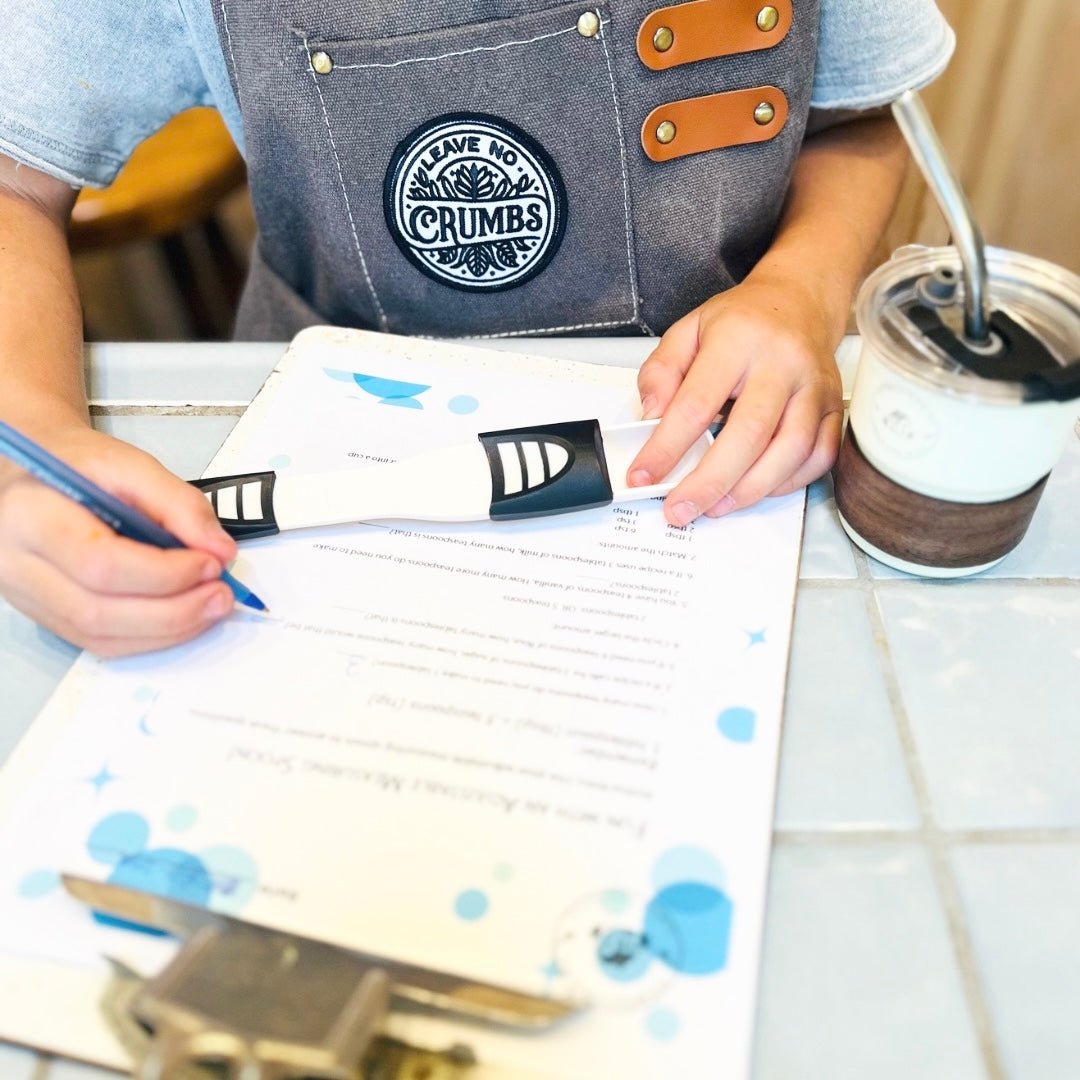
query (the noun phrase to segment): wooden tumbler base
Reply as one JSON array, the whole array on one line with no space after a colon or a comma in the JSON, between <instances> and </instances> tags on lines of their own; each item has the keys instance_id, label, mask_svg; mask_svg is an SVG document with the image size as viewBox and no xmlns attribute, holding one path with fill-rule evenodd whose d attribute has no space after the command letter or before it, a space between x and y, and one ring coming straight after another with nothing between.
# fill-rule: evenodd
<instances>
[{"instance_id":1,"label":"wooden tumbler base","mask_svg":"<svg viewBox=\"0 0 1080 1080\"><path fill-rule=\"evenodd\" d=\"M853 539L875 548L870 553L903 568L917 573L923 568L950 576L987 568L1010 551L1023 539L1049 474L1021 494L1005 500L986 503L965 503L938 499L914 492L889 479L865 458L849 425L846 430L834 471L835 499L846 528Z\"/></svg>"}]
</instances>

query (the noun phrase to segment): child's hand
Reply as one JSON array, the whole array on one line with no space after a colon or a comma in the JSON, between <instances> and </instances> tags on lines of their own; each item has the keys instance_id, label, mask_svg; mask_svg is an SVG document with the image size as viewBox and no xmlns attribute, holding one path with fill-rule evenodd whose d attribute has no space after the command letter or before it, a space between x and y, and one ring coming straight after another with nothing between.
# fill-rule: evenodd
<instances>
[{"instance_id":1,"label":"child's hand","mask_svg":"<svg viewBox=\"0 0 1080 1080\"><path fill-rule=\"evenodd\" d=\"M703 462L668 495L663 508L668 522L682 526L700 515L719 516L768 496L788 493L816 479L831 467L839 446L842 418L842 389L826 312L798 282L752 274L744 283L714 297L671 326L638 374L644 419L663 418L630 467L627 478L633 487L661 481L729 399L735 399L730 415Z\"/></svg>"},{"instance_id":2,"label":"child's hand","mask_svg":"<svg viewBox=\"0 0 1080 1080\"><path fill-rule=\"evenodd\" d=\"M147 453L81 426L39 438L52 452L104 488L139 509L189 545L189 549L163 550L118 536L90 512L0 458L0 592L19 610L64 638L102 656L118 656L168 647L196 636L233 610L233 594L219 578L224 564L235 556L235 544L219 526L203 493L172 475Z\"/></svg>"}]
</instances>

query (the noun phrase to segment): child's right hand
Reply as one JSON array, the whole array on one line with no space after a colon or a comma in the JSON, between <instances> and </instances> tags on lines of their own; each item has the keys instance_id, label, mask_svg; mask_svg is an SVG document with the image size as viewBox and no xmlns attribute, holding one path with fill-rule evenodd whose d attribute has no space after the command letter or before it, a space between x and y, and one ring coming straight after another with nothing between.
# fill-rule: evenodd
<instances>
[{"instance_id":1,"label":"child's right hand","mask_svg":"<svg viewBox=\"0 0 1080 1080\"><path fill-rule=\"evenodd\" d=\"M78 427L36 436L50 451L120 499L135 506L188 545L185 549L163 550L119 536L84 508L0 458L0 592L13 606L62 637L101 656L113 657L164 648L194 638L233 610L233 594L220 578L223 567L236 555L236 543L221 529L203 493L170 473L149 454L88 428Z\"/></svg>"}]
</instances>

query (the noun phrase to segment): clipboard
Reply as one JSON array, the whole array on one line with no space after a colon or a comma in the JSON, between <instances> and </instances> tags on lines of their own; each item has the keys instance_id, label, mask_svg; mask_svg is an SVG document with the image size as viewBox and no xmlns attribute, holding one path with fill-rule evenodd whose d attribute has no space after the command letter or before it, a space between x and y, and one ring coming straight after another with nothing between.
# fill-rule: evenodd
<instances>
[{"instance_id":1,"label":"clipboard","mask_svg":"<svg viewBox=\"0 0 1080 1080\"><path fill-rule=\"evenodd\" d=\"M444 742L427 746L459 773L454 785L434 766L396 807L433 828L468 821L455 835L460 851L407 829L390 868L364 843L350 851L350 881L379 882L381 872L412 874L396 894L366 896L363 920L326 927L326 939L498 983L504 966L514 988L596 1003L526 1045L485 1030L476 1078L521 1071L548 1078L676 1074L723 1042L725 1076L747 1076L779 730L803 502L801 494L767 502L756 514L670 532L654 503L640 503L638 525L621 505L555 518L474 526L315 529L243 545L238 568L280 616L311 595L302 578L289 580L294 556L342 568L331 603L344 605L325 626L294 615L290 629L233 621L170 662L78 663L0 775L0 911L27 873L43 863L86 875L89 824L129 807L104 775L100 798L88 781L103 768L98 748L114 737L132 754L160 753L163 771L211 785L255 758L220 764L211 779L194 770L188 743L220 750L226 729L190 713L199 704L186 664L196 666L224 716L242 712L259 672L304 723L335 702L322 677L339 680L389 733L400 728L382 668L357 657L361 651L396 662L398 632L372 636L354 614L361 605L371 624L408 627L420 645L451 658L453 619L462 625L452 682L428 693L417 661L397 692L403 716ZM317 327L295 341L210 468L216 473L246 473L257 466L316 471L399 457L430 428L429 448L447 445L450 428L495 431L565 415L594 415L606 426L634 422L638 405L633 372ZM79 904L52 894L23 905L34 917L8 921L0 971L19 991L0 1001L0 1036L120 1070L130 1065L127 1051L97 1015L111 972L73 961L59 944L49 955L27 955ZM272 796L246 816L221 801L179 845L191 849L235 841L221 828L288 830L295 806L334 796L360 753L343 740L330 752L306 754L326 780L298 797L289 784L273 779ZM531 690L529 716L508 753L474 735L486 717L470 706L502 682L504 698ZM334 885L319 881L299 916L269 893L251 911L251 920L304 935L321 926ZM453 1045L455 1026L392 1013L389 1035L403 1044L437 1049ZM309 844L261 850L260 881L279 886L286 853L304 872L324 870ZM42 778L64 753L88 822ZM668 690L654 677L658 649L686 657L675 667L702 675ZM309 665L303 699L276 676L294 657ZM57 816L51 839L19 829L47 805ZM168 831L171 803L144 812L155 846ZM369 784L348 816L362 821L384 796ZM418 932L380 945L385 929L399 916ZM411 589L417 579L449 584L446 598ZM460 776L490 766L493 780L467 785ZM512 667L552 674L509 680L499 673ZM482 884L492 905L482 916L472 886ZM342 712L331 735L349 735L353 716ZM261 664L253 665L244 643L258 634ZM556 665L551 657L570 641L574 660ZM452 759L460 744L475 751L468 761ZM268 789L239 778L248 797ZM468 591L452 591L456 566ZM262 737L249 725L240 741ZM635 817L633 806L659 807Z\"/></svg>"},{"instance_id":2,"label":"clipboard","mask_svg":"<svg viewBox=\"0 0 1080 1080\"><path fill-rule=\"evenodd\" d=\"M251 1080L352 1080L359 1077L391 1005L442 1011L460 1021L501 1025L540 1032L571 1014L575 1005L384 958L352 952L308 938L284 933L155 894L65 874L66 891L93 909L96 916L144 931L179 937L181 946L161 971L143 977L118 961L101 1005L108 1021L133 1056L137 1080L184 1080L200 1064ZM474 1063L468 1044L456 1043L437 1056L450 1068Z\"/></svg>"}]
</instances>

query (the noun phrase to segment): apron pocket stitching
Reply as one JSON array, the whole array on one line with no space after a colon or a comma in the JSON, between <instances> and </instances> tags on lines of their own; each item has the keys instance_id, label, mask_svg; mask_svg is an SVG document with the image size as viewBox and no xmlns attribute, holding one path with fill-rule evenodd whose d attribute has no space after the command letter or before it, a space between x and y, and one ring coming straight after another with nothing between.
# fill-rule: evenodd
<instances>
[{"instance_id":1,"label":"apron pocket stitching","mask_svg":"<svg viewBox=\"0 0 1080 1080\"><path fill-rule=\"evenodd\" d=\"M566 50L570 46L556 42L577 40L577 20L554 31L538 25L537 33L494 42L467 48L446 48L435 54L375 58L362 53L381 44L360 39L333 39L295 26L293 39L304 52L304 65L315 84L354 245L363 274L361 287L373 298L379 329L392 330L396 316L397 285L388 281L386 301L375 288L371 272L378 273L380 255L369 269L358 237L359 223L353 209L352 174L345 169L349 160L349 145L336 139L341 133L337 126L340 103L329 90L329 71L321 78L311 65L312 50L324 49L335 56L332 71L360 78L362 73L386 72L388 78L409 80L408 72L436 66L440 60L449 66L471 62L474 56L502 56L501 65L517 63L511 53L528 56L547 47ZM611 102L611 110L605 110L608 125L600 125L612 165L617 157L619 182L608 186L608 241L612 255L623 248L623 258L611 258L607 269L618 286L618 304L605 302L606 311L595 311L598 318L574 320L571 304L562 302L560 315L571 314L571 319L560 322L558 315L548 326L521 326L518 318L518 329L491 329L483 338L518 337L626 328L657 336L643 318L640 281L635 261L636 231L632 213L628 135L622 130L623 106L619 101L614 52L609 37L613 23L604 3L593 9L598 17L599 53L593 53L592 80L597 105L605 99ZM621 196L623 204L622 238L619 242L618 202ZM435 336L476 337L475 330L464 334L443 332ZM374 241L369 255L379 249ZM494 325L508 320L498 317Z\"/></svg>"},{"instance_id":2,"label":"apron pocket stitching","mask_svg":"<svg viewBox=\"0 0 1080 1080\"><path fill-rule=\"evenodd\" d=\"M535 36L531 38L506 42L491 46L482 46L470 49L447 52L442 54L420 57L411 57L389 63L360 63L335 65L336 70L390 69L412 64L425 63L475 54L493 52L512 47L522 47L568 34L577 32L575 25L565 29Z\"/></svg>"},{"instance_id":3,"label":"apron pocket stitching","mask_svg":"<svg viewBox=\"0 0 1080 1080\"><path fill-rule=\"evenodd\" d=\"M484 334L473 334L461 335L462 340L482 340L523 337L542 334L558 334L590 329L610 329L628 326L636 326L647 336L656 337L655 333L636 315L632 319L601 322L589 322L572 325L514 330Z\"/></svg>"},{"instance_id":4,"label":"apron pocket stitching","mask_svg":"<svg viewBox=\"0 0 1080 1080\"><path fill-rule=\"evenodd\" d=\"M351 203L345 183L344 174L326 104L316 73L309 60L309 70L318 98L336 168L355 249L359 259L361 270L375 308L380 328L385 332L388 328L388 319L369 272L360 242ZM304 42L305 51L309 51L309 43L305 37Z\"/></svg>"},{"instance_id":5,"label":"apron pocket stitching","mask_svg":"<svg viewBox=\"0 0 1080 1080\"><path fill-rule=\"evenodd\" d=\"M634 253L635 244L631 214L627 157L621 114L612 66L612 60L607 39L607 27L610 23L610 19L604 20L597 10L600 21L599 35L603 46L615 117L615 124L618 137L621 176L623 191L627 262L631 288L633 308L633 323L641 325L652 336L651 331L640 317L640 300Z\"/></svg>"}]
</instances>

